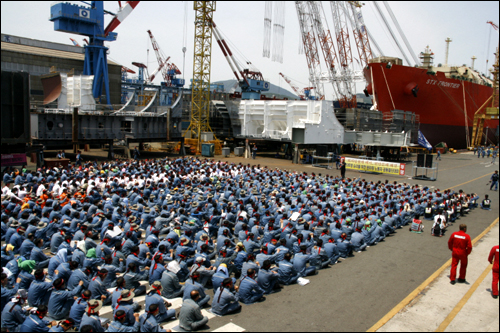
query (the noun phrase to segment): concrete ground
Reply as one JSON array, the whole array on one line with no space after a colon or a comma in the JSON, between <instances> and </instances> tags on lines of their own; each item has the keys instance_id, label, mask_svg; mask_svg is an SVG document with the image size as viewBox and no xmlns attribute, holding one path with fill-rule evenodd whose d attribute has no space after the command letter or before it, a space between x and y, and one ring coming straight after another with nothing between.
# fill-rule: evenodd
<instances>
[{"instance_id":1,"label":"concrete ground","mask_svg":"<svg viewBox=\"0 0 500 333\"><path fill-rule=\"evenodd\" d=\"M454 285L450 285L450 265L446 263L446 268L441 274L419 293L415 297L410 303L399 311L376 331L381 332L395 332L406 331L410 332L427 331L468 332L498 332L499 323L499 300L492 297L492 279L491 266L487 260L489 252L493 246L498 245L499 233L499 226L496 222L493 228L482 238L478 239L470 256L465 284L458 283Z\"/></svg>"},{"instance_id":2,"label":"concrete ground","mask_svg":"<svg viewBox=\"0 0 500 333\"><path fill-rule=\"evenodd\" d=\"M221 330L234 331L362 331L378 329L388 331L428 331L444 327L448 330L481 331L498 330L498 300L493 300L487 290L492 282L490 271L469 298L461 300L476 283L488 264L486 260L491 246L498 243L498 224L483 238L479 238L470 257L467 278L469 284L450 285L448 281L450 252L447 246L448 236L462 223L468 224L468 233L474 240L499 218L498 192L490 191L487 182L499 163L492 165L490 159L479 159L471 153L451 155L444 155L438 165L439 173L436 181L413 180L406 177L358 173L347 170L347 177L360 177L372 181L385 180L419 184L443 190L449 188L457 191L461 189L467 193L475 192L483 199L485 194L489 194L493 204L491 211L476 209L450 226L444 238L430 237L431 221L424 221L425 228L422 234L411 233L405 228L368 250L322 271L317 275L309 278L311 283L305 286L294 285L285 287L281 292L268 296L265 302L243 307L242 313L221 317L211 317L207 331ZM227 158L215 158L235 163L257 164L284 169L336 175L340 175L340 171L314 168L309 165L294 165L289 161L258 157L255 161L234 156ZM458 312L455 308L458 303L464 306ZM451 312L459 314L453 318L449 317ZM412 170L409 163L406 170Z\"/></svg>"}]
</instances>

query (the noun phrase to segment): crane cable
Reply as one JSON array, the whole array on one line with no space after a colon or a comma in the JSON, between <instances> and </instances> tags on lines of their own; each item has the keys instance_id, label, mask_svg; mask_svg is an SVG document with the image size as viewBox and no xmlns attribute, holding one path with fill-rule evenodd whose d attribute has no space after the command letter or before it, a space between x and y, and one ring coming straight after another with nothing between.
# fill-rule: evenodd
<instances>
[{"instance_id":1,"label":"crane cable","mask_svg":"<svg viewBox=\"0 0 500 333\"><path fill-rule=\"evenodd\" d=\"M277 62L283 63L283 50L284 40L285 18L285 1L276 1L274 13L273 36L273 50L272 61Z\"/></svg>"},{"instance_id":2,"label":"crane cable","mask_svg":"<svg viewBox=\"0 0 500 333\"><path fill-rule=\"evenodd\" d=\"M264 27L264 36L263 53L263 57L271 58L270 57L271 33L272 19L272 1L265 1L265 6Z\"/></svg>"},{"instance_id":3,"label":"crane cable","mask_svg":"<svg viewBox=\"0 0 500 333\"><path fill-rule=\"evenodd\" d=\"M188 1L185 1L184 4L185 5L184 12L184 17L183 36L183 46L182 50L183 54L183 68L182 72L183 76L183 80L184 80L185 70L185 58L187 47L187 26L188 6Z\"/></svg>"}]
</instances>

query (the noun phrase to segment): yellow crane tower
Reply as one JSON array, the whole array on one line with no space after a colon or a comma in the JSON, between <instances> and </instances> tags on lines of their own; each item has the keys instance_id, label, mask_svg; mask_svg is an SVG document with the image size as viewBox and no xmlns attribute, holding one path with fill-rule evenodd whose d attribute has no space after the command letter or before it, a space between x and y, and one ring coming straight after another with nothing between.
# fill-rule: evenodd
<instances>
[{"instance_id":1,"label":"yellow crane tower","mask_svg":"<svg viewBox=\"0 0 500 333\"><path fill-rule=\"evenodd\" d=\"M212 43L212 27L213 13L216 9L216 1L194 1L195 19L194 53L193 70L191 114L190 124L185 134L186 138L190 136L191 140L187 139L186 142L196 146L196 154L201 154L201 145L204 133L209 133L213 134L209 124L210 94L211 57Z\"/></svg>"},{"instance_id":2,"label":"yellow crane tower","mask_svg":"<svg viewBox=\"0 0 500 333\"><path fill-rule=\"evenodd\" d=\"M481 145L481 141L485 120L495 119L499 119L498 98L499 79L498 75L499 63L499 48L498 46L495 55L495 62L491 71L493 78L493 93L491 97L476 111L474 118L472 134L472 139L471 146L476 147ZM484 114L479 112L484 106L490 102L491 100L491 105L485 108ZM494 23L490 21L486 22L492 25L495 30L498 30L498 26ZM487 133L483 134L486 136L485 143L487 140Z\"/></svg>"}]
</instances>

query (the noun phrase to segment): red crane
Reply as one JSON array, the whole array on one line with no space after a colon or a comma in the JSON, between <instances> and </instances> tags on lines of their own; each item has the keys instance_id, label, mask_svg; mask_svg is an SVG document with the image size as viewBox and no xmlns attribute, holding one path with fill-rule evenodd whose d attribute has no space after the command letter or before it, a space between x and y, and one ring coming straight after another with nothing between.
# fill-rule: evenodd
<instances>
[{"instance_id":1,"label":"red crane","mask_svg":"<svg viewBox=\"0 0 500 333\"><path fill-rule=\"evenodd\" d=\"M172 86L172 80L175 75L181 74L180 70L178 69L176 65L172 63L167 63L170 57L166 57L161 50L158 44L151 31L152 30L147 30L148 33L151 40L152 46L155 52L159 66L159 67L155 72L149 79L149 82L151 82L158 71L161 70L163 78L165 85L169 87Z\"/></svg>"},{"instance_id":2,"label":"red crane","mask_svg":"<svg viewBox=\"0 0 500 333\"><path fill-rule=\"evenodd\" d=\"M115 28L120 25L123 21L135 8L139 3L141 1L127 1L124 7L121 6L121 1L118 1L119 5L119 9L118 12L105 29L104 33L106 37L110 32L114 31Z\"/></svg>"},{"instance_id":3,"label":"red crane","mask_svg":"<svg viewBox=\"0 0 500 333\"><path fill-rule=\"evenodd\" d=\"M280 72L279 75L281 75L286 82L287 82L297 95L299 96L300 100L307 100L312 89L313 91L314 89L314 87L306 87L302 89L300 89L297 85L293 83L291 79Z\"/></svg>"}]
</instances>

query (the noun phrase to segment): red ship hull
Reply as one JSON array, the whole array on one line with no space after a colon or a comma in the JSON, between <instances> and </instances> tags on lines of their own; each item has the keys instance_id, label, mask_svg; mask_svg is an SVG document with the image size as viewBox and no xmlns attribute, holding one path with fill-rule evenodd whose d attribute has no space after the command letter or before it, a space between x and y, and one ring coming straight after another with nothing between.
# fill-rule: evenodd
<instances>
[{"instance_id":1,"label":"red ship hull","mask_svg":"<svg viewBox=\"0 0 500 333\"><path fill-rule=\"evenodd\" d=\"M486 107L491 106L491 102L485 103L492 95L493 91L492 87L458 79L446 78L445 73L428 74L426 69L397 65L393 65L388 68L386 63L371 63L364 73L365 78L369 85L367 89L369 94L374 95L378 110L382 112L389 112L393 110L401 110L413 112L420 116L420 130L433 146L442 141L447 143L450 148L467 148L466 129L467 127L471 138L474 115L480 108L482 112ZM496 144L495 135L499 122L498 120L489 120L484 125L489 127L488 138Z\"/></svg>"}]
</instances>

